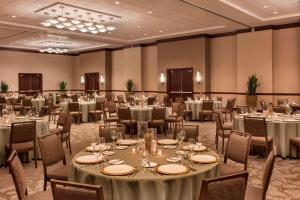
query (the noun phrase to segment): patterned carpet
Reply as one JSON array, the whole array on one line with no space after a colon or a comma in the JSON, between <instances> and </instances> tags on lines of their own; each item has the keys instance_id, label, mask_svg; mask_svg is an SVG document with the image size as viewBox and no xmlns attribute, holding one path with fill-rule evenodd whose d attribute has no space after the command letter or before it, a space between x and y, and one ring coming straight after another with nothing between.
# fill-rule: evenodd
<instances>
[{"instance_id":1,"label":"patterned carpet","mask_svg":"<svg viewBox=\"0 0 300 200\"><path fill-rule=\"evenodd\" d=\"M270 186L269 187L267 199L270 200L300 200L300 160L293 159L295 160L284 159L277 157ZM90 123L78 125L73 125L71 135L73 155L84 148L89 145L91 136L93 133L98 131L98 124ZM42 163L39 161L37 170L34 167L34 162L27 163L23 165L26 171L29 193L33 193L36 191L42 191L43 181ZM8 173L8 169L4 167L0 167L0 200L13 199L17 199L14 185L11 177ZM249 161L249 166L248 168L250 173L249 184L253 185L260 186L262 178L265 159L258 156L250 156ZM215 149L214 140L215 125L210 122L205 123L198 123L200 128L200 134L205 136L205 143L210 149ZM68 151L65 152L69 161L73 157L70 157ZM171 138L171 135L166 136ZM218 152L221 157L223 156Z\"/></svg>"}]
</instances>

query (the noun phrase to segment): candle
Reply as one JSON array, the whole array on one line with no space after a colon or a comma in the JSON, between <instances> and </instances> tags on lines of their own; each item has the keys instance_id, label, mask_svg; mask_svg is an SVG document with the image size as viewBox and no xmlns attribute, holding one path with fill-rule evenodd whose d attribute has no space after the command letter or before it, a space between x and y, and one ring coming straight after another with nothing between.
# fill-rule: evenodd
<instances>
[{"instance_id":1,"label":"candle","mask_svg":"<svg viewBox=\"0 0 300 200\"><path fill-rule=\"evenodd\" d=\"M162 150L160 148L157 152L157 155L160 156L162 155Z\"/></svg>"},{"instance_id":2,"label":"candle","mask_svg":"<svg viewBox=\"0 0 300 200\"><path fill-rule=\"evenodd\" d=\"M132 149L132 153L135 154L136 150L136 148L134 146Z\"/></svg>"}]
</instances>

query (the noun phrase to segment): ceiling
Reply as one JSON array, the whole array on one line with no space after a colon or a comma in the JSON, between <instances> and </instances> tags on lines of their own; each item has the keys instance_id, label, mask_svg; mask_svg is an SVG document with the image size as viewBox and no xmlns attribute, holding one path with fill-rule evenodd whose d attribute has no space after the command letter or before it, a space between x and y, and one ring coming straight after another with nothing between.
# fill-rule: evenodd
<instances>
[{"instance_id":1,"label":"ceiling","mask_svg":"<svg viewBox=\"0 0 300 200\"><path fill-rule=\"evenodd\" d=\"M69 47L71 53L76 53L88 50L103 48L113 48L127 45L153 42L157 40L204 33L209 34L223 33L257 26L272 25L276 25L288 23L298 22L300 17L300 0L117 0L49 0L0 0L0 47L27 49L34 50L38 50L40 42L49 41L70 43ZM58 2L69 4L85 9L108 13L121 17L113 23L117 28L117 30L110 32L94 34L75 32L42 26L41 23L50 17L38 11Z\"/></svg>"}]
</instances>

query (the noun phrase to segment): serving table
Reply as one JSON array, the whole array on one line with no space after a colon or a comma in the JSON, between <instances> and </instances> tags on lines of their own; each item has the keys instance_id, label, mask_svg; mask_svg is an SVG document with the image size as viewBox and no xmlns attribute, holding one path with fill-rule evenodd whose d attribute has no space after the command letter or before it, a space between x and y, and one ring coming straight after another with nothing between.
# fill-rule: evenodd
<instances>
[{"instance_id":1,"label":"serving table","mask_svg":"<svg viewBox=\"0 0 300 200\"><path fill-rule=\"evenodd\" d=\"M274 116L270 118L266 118L267 130L267 132L268 136L272 136L273 138L273 146L275 154L284 157L284 158L288 156L290 152L289 151L289 139L292 137L296 136L300 136L300 115L293 115L289 117L288 115L279 114L275 114ZM234 118L233 124L233 128L236 130L244 132L244 115L246 114L239 114L241 115L236 115ZM263 115L255 115L253 116L263 117ZM294 155L295 151L291 153Z\"/></svg>"},{"instance_id":2,"label":"serving table","mask_svg":"<svg viewBox=\"0 0 300 200\"><path fill-rule=\"evenodd\" d=\"M161 175L146 169L145 172L138 159L138 151L133 151L137 148L135 145L123 150L114 150L114 154L108 158L111 160L114 159L121 159L125 161L125 164L132 166L139 170L136 174L124 176L114 176L106 175L101 172L101 168L103 169L103 163L96 165L84 165L76 163L76 159L81 156L92 154L86 151L79 152L72 160L71 170L69 174L69 180L82 183L97 185L102 185L104 194L104 199L109 200L152 200L156 199L163 200L195 200L199 198L202 181L205 178L211 178L219 175L219 162L208 164L193 164L193 170L181 175ZM165 160L169 157L175 156L176 149L161 149L162 153L159 155L151 156L149 160L160 165L169 163ZM216 153L212 152L204 152L200 154L209 154L217 157Z\"/></svg>"}]
</instances>

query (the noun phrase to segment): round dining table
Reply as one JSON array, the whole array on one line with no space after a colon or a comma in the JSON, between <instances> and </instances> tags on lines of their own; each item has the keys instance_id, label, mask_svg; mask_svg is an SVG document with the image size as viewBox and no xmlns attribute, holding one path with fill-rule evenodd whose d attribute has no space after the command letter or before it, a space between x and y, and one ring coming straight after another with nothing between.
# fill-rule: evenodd
<instances>
[{"instance_id":1,"label":"round dining table","mask_svg":"<svg viewBox=\"0 0 300 200\"><path fill-rule=\"evenodd\" d=\"M79 109L82 113L82 122L86 123L87 121L88 123L89 111L91 111L95 109L96 102L94 101L81 101L77 102L79 103ZM64 102L60 103L60 109L63 111L68 111L68 102Z\"/></svg>"},{"instance_id":2,"label":"round dining table","mask_svg":"<svg viewBox=\"0 0 300 200\"><path fill-rule=\"evenodd\" d=\"M273 148L276 155L280 155L284 158L288 156L290 154L289 149L289 141L291 137L300 136L300 115L294 115L290 116L281 114L276 114L270 118L266 118L267 132L268 136L272 136L273 138ZM233 129L244 132L244 116L249 114L238 114L240 115L235 115L233 123ZM254 115L254 116L259 117L263 117L263 115L259 114L258 115ZM291 152L293 156L294 154L295 156L295 152Z\"/></svg>"},{"instance_id":3,"label":"round dining table","mask_svg":"<svg viewBox=\"0 0 300 200\"><path fill-rule=\"evenodd\" d=\"M10 140L11 126L11 122L7 123L3 122L3 117L1 118L0 127L0 165L1 165L5 164L6 160L4 159L6 158L5 151L5 145L8 144L9 144ZM26 120L35 120L36 122L36 138L37 150L37 154L38 158L41 158L40 155L39 147L37 139L38 137L49 134L49 127L48 120L46 119L37 119L39 120L32 119L28 119L22 118L24 119L19 118L19 119L12 120L15 122L23 122ZM34 156L32 151L30 151L29 155L29 159L32 159ZM8 116L3 116L6 117Z\"/></svg>"},{"instance_id":4,"label":"round dining table","mask_svg":"<svg viewBox=\"0 0 300 200\"><path fill-rule=\"evenodd\" d=\"M152 115L153 107L155 106L130 106L130 110L132 119L139 121L147 121L152 119ZM171 113L171 108L166 108L166 118L168 117L169 113L170 111Z\"/></svg>"},{"instance_id":5,"label":"round dining table","mask_svg":"<svg viewBox=\"0 0 300 200\"><path fill-rule=\"evenodd\" d=\"M187 100L189 101L185 101L185 104L187 109L192 111L192 120L199 120L199 112L202 110L203 100ZM222 103L221 101L213 100L213 110L222 108Z\"/></svg>"},{"instance_id":6,"label":"round dining table","mask_svg":"<svg viewBox=\"0 0 300 200\"><path fill-rule=\"evenodd\" d=\"M103 162L98 165L87 165L79 164L75 161L78 157L90 154L92 154L86 151L81 151L73 158L71 168L69 175L69 180L82 183L97 185L102 185L104 195L104 199L109 200L189 200L195 200L199 198L203 178L211 178L219 175L219 161L209 164L192 164L193 169L184 174L178 175L163 175L152 171L141 166L138 157L137 147L135 145L123 150L114 150L114 154L108 158L111 159L121 159L125 161L125 163L137 169L137 173L133 175L119 176L114 176L106 175L101 172L101 168L104 166ZM172 156L176 156L176 149L164 149L159 146L162 152L160 155L151 155L149 160L158 164L159 165L167 164L166 159ZM216 153L208 151L200 154L209 154L217 157Z\"/></svg>"}]
</instances>

